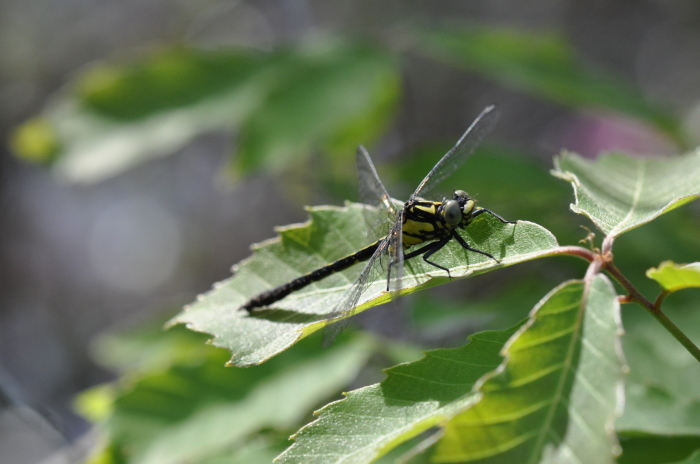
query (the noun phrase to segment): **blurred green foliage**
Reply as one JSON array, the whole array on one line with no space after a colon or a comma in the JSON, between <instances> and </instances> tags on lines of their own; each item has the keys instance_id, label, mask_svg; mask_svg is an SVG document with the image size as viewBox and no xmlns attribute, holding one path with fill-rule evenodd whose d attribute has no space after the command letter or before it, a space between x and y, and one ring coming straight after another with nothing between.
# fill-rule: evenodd
<instances>
[{"instance_id":1,"label":"blurred green foliage","mask_svg":"<svg viewBox=\"0 0 700 464\"><path fill-rule=\"evenodd\" d=\"M384 132L394 116L400 94L400 79L395 58L378 48L359 43L329 39L305 43L267 53L236 49L209 51L179 49L154 52L133 63L99 63L79 77L70 88L49 104L41 114L16 130L12 145L18 155L29 161L50 161L58 177L74 182L96 182L149 159L173 153L196 136L206 132L238 129L237 151L231 163L235 177L263 169L277 173L304 165L313 152L321 148L332 155L331 173L345 173L341 177L347 181L347 168L359 143L369 144Z\"/></svg>"},{"instance_id":2,"label":"blurred green foliage","mask_svg":"<svg viewBox=\"0 0 700 464\"><path fill-rule=\"evenodd\" d=\"M280 432L290 432L301 425L311 409L336 395L341 387L351 381L368 360L374 345L367 336L344 337L333 349L322 351L317 350L318 339L312 339L300 344L299 349L290 351L260 366L245 369L224 367L230 353L204 344L207 338L200 334L186 335L183 328L164 333L158 324L129 333L103 337L98 344L99 358L108 366L120 365L124 375L120 384L94 388L84 393L77 400L77 408L86 417L99 422L109 444L94 457L92 463L108 457L114 462L145 463L204 462L221 454L225 455L247 453L269 455L271 449L279 452ZM199 345L185 355L185 350L198 337ZM258 435L268 429L277 432Z\"/></svg>"},{"instance_id":3,"label":"blurred green foliage","mask_svg":"<svg viewBox=\"0 0 700 464\"><path fill-rule=\"evenodd\" d=\"M109 117L126 120L144 118L159 112L188 106L200 101L223 93L250 80L269 59L265 54L235 50L222 52L201 51L186 49L173 49L154 54L148 59L132 64L125 63L121 65L106 63L95 66L83 74L75 84L76 97L85 103L88 108Z\"/></svg>"},{"instance_id":4,"label":"blurred green foliage","mask_svg":"<svg viewBox=\"0 0 700 464\"><path fill-rule=\"evenodd\" d=\"M291 173L312 172L312 179L333 194L346 196L354 177L351 161L357 144L371 144L388 130L400 104L402 89L400 67L403 56L379 44L324 37L266 52L236 49L209 51L181 48L155 50L135 60L103 61L80 75L41 112L16 130L10 144L20 158L49 165L59 177L75 182L96 182L155 157L171 154L202 133L235 130L238 142L229 164L235 177L261 172L283 179ZM77 402L84 415L99 424L105 436L104 446L93 458L92 463L194 462L211 464L268 462L289 445L286 436L311 420L310 410L335 396L362 370L355 387L377 382L378 367L411 357L421 346L407 342L403 357L395 354L402 349L350 335L329 351L320 351L313 336L260 366L247 369L223 367L229 355L203 343L208 337L178 327L167 333L146 329L100 340L96 357L123 377L115 384L85 393ZM628 83L602 70L589 69L560 35L471 26L462 28L415 31L411 52L476 73L498 83L575 110L596 108L638 119L684 143L679 122ZM683 460L700 447L697 362L647 314L631 306L622 312L627 335L621 339L630 369L627 386L627 410L617 424L623 454L619 462L649 464ZM551 288L566 278L583 276L584 266L569 257L549 259L478 277L477 284L440 287L440 293L420 294L414 302L413 324L432 341L465 329L513 327ZM547 168L513 147L486 145L444 185L446 192L465 187L482 205L507 217L542 224L565 245L587 236L578 226L592 223L565 210L573 197L566 185L547 174ZM624 235L615 244L615 263L645 295L658 291L658 283L644 277L645 270L668 259L683 263L700 261L700 221L696 210L684 206ZM397 163L378 165L382 177L397 187L403 199L450 145L418 149ZM672 295L663 306L684 329L697 327L697 294L691 290ZM419 444L424 435L391 450L391 459ZM665 192L664 178L647 195ZM409 462L427 462L431 457L420 453ZM693 329L688 334L698 343L700 335ZM618 180L597 178L604 185Z\"/></svg>"},{"instance_id":5,"label":"blurred green foliage","mask_svg":"<svg viewBox=\"0 0 700 464\"><path fill-rule=\"evenodd\" d=\"M679 141L683 140L679 124L662 108L649 102L642 94L629 84L602 70L593 70L579 61L574 51L560 35L518 31L508 28L490 28L473 26L451 30L429 31L422 36L422 44L427 55L432 58L439 58L507 85L571 107L596 107L615 111L647 121Z\"/></svg>"}]
</instances>

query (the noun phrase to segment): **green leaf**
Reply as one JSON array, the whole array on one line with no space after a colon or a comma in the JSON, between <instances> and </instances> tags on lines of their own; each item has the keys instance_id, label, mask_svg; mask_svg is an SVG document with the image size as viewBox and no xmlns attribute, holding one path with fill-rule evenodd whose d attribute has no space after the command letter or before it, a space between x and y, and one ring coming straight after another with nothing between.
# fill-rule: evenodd
<instances>
[{"instance_id":1,"label":"green leaf","mask_svg":"<svg viewBox=\"0 0 700 464\"><path fill-rule=\"evenodd\" d=\"M623 454L618 460L618 464L667 464L688 458L694 451L700 449L700 435L669 435L671 436L634 433L630 434L622 433L619 436L623 450Z\"/></svg>"},{"instance_id":2,"label":"green leaf","mask_svg":"<svg viewBox=\"0 0 700 464\"><path fill-rule=\"evenodd\" d=\"M488 331L472 335L465 346L454 349L439 349L426 352L424 358L418 361L397 366L387 370L387 379L380 383L348 393L345 399L328 405L317 412L319 419L303 428L294 436L295 444L278 457L280 463L327 464L335 463L356 464L372 462L400 444L443 422L457 411L473 403L476 399L472 392L473 385L481 376L494 369L503 361L499 350L523 323L505 331Z\"/></svg>"},{"instance_id":3,"label":"green leaf","mask_svg":"<svg viewBox=\"0 0 700 464\"><path fill-rule=\"evenodd\" d=\"M394 113L400 92L400 84L396 64L387 54L370 47L330 40L324 40L268 53L229 49L210 51L183 49L161 51L134 63L120 64L100 63L79 77L71 87L45 107L41 115L33 118L15 131L12 145L18 156L29 160L50 162L57 176L70 182L97 182L150 159L171 154L202 133L241 128L237 166L241 173L263 167L279 171L309 154L315 148L326 146L351 155L358 144L369 143L385 130Z\"/></svg>"},{"instance_id":4,"label":"green leaf","mask_svg":"<svg viewBox=\"0 0 700 464\"><path fill-rule=\"evenodd\" d=\"M115 388L109 384L93 387L84 391L77 396L73 403L74 409L82 416L92 422L95 423L105 420L113 411L113 405L116 394Z\"/></svg>"},{"instance_id":5,"label":"green leaf","mask_svg":"<svg viewBox=\"0 0 700 464\"><path fill-rule=\"evenodd\" d=\"M145 375L120 388L114 400L113 411L102 427L110 444L132 464L162 464L197 461L209 457L216 457L228 449L241 447L249 435L264 428L289 429L296 426L314 405L334 394L355 376L371 354L373 343L367 337L356 337L349 341L342 341L328 350L319 350L317 343L306 343L265 365L247 369L224 367L225 352L211 348L209 356L197 365L175 365L161 373Z\"/></svg>"},{"instance_id":6,"label":"green leaf","mask_svg":"<svg viewBox=\"0 0 700 464\"><path fill-rule=\"evenodd\" d=\"M264 54L235 49L212 51L189 49L164 50L138 62L122 65L103 63L92 68L78 78L75 91L79 99L90 108L106 116L125 121L147 118L157 113L184 108L226 93L249 80L268 61Z\"/></svg>"},{"instance_id":7,"label":"green leaf","mask_svg":"<svg viewBox=\"0 0 700 464\"><path fill-rule=\"evenodd\" d=\"M267 309L255 311L250 315L239 307L250 298L265 290L285 283L303 274L356 251L372 242L367 236L368 227L365 222L366 206L349 203L345 208L331 207L310 208L311 221L305 224L279 228L280 237L256 246L254 256L236 266L234 277L216 284L213 290L204 295L172 320L171 324L184 323L191 329L213 335L212 344L229 349L233 354L231 363L242 366L260 363L291 346L302 338L324 326L326 318L360 273L364 262L341 273L337 273L290 295ZM489 215L480 215L462 236L477 248L491 253L500 259L500 264L480 254L469 252L452 242L432 258L449 269L453 280L488 271L545 255L558 245L555 239L546 229L523 220L516 225L504 224ZM449 282L447 274L417 258L406 262L403 281L403 294ZM381 278L368 286L358 304L357 312L390 300L390 295L386 293L386 280Z\"/></svg>"},{"instance_id":8,"label":"green leaf","mask_svg":"<svg viewBox=\"0 0 700 464\"><path fill-rule=\"evenodd\" d=\"M657 281L665 291L672 292L688 288L696 288L700 287L700 263L694 263L683 265L679 265L670 261L665 261L657 268L650 268L646 273L647 277Z\"/></svg>"},{"instance_id":9,"label":"green leaf","mask_svg":"<svg viewBox=\"0 0 700 464\"><path fill-rule=\"evenodd\" d=\"M137 64L118 66L100 63L78 78L72 87L47 105L40 115L31 124L49 128L53 141L43 144L52 149L43 154L16 139L14 145L19 156L30 159L51 159L54 173L61 179L72 182L95 182L114 175L146 160L170 154L201 133L232 128L257 106L267 92L267 85L255 72L266 64L262 58L238 51L205 52L190 50L164 51ZM28 129L26 124L18 129L17 135Z\"/></svg>"},{"instance_id":10,"label":"green leaf","mask_svg":"<svg viewBox=\"0 0 700 464\"><path fill-rule=\"evenodd\" d=\"M559 34L526 32L507 28L466 27L458 30L430 32L423 35L421 45L430 58L439 58L517 89L526 91L568 106L577 107L588 107L595 106L618 111L647 121L680 140L680 124L660 108L647 102L643 95L628 83L604 72L590 69L579 62L572 47Z\"/></svg>"},{"instance_id":11,"label":"green leaf","mask_svg":"<svg viewBox=\"0 0 700 464\"><path fill-rule=\"evenodd\" d=\"M686 459L671 464L700 464L700 450L694 453Z\"/></svg>"},{"instance_id":12,"label":"green leaf","mask_svg":"<svg viewBox=\"0 0 700 464\"><path fill-rule=\"evenodd\" d=\"M226 450L221 452L219 456L214 456L198 461L197 464L270 464L274 459L287 445L286 435L283 440L272 440L264 436L259 436L252 440L247 440L245 444L239 446L232 450Z\"/></svg>"},{"instance_id":13,"label":"green leaf","mask_svg":"<svg viewBox=\"0 0 700 464\"><path fill-rule=\"evenodd\" d=\"M635 158L618 153L605 154L592 162L573 153L565 152L555 160L554 175L570 182L574 189L576 203L570 206L574 212L588 216L596 226L609 236L616 237L625 232L651 221L660 215L696 199L700 196L700 149L683 156L663 158Z\"/></svg>"},{"instance_id":14,"label":"green leaf","mask_svg":"<svg viewBox=\"0 0 700 464\"><path fill-rule=\"evenodd\" d=\"M53 126L46 120L38 116L27 121L21 126L14 130L10 138L10 144L13 151L21 156L24 160L35 163L43 163L47 164L53 161L59 150L58 134L56 134Z\"/></svg>"},{"instance_id":15,"label":"green leaf","mask_svg":"<svg viewBox=\"0 0 700 464\"><path fill-rule=\"evenodd\" d=\"M108 333L99 335L93 342L92 357L102 366L115 371L124 372L132 375L137 372L150 372L166 369L173 365L192 364L200 363L211 354L211 348L205 345L207 336L187 330L183 327L175 327L165 332L163 328L163 321L155 321L155 323L144 324L136 329Z\"/></svg>"},{"instance_id":16,"label":"green leaf","mask_svg":"<svg viewBox=\"0 0 700 464\"><path fill-rule=\"evenodd\" d=\"M612 426L622 407L621 393L624 367L621 357L619 305L612 284L604 275L597 275L587 287L580 281L571 281L556 288L534 309L530 321L507 344L502 353L507 357L501 367L481 379L475 388L481 400L446 424L444 437L438 442L433 462L492 462L525 463L552 462L613 463L620 450Z\"/></svg>"},{"instance_id":17,"label":"green leaf","mask_svg":"<svg viewBox=\"0 0 700 464\"><path fill-rule=\"evenodd\" d=\"M624 351L630 366L630 370L626 383L626 399L624 415L616 422L616 430L627 433L642 433L671 436L692 435L700 437L700 389L694 387L700 384L700 371L697 360L667 331L653 318L643 313L635 317L625 316L626 334L624 341ZM674 305L673 298L665 300L664 312L696 344L700 342L700 314L696 297L684 306Z\"/></svg>"},{"instance_id":18,"label":"green leaf","mask_svg":"<svg viewBox=\"0 0 700 464\"><path fill-rule=\"evenodd\" d=\"M370 142L385 130L393 114L399 96L400 82L395 63L384 54L367 47L329 46L326 42L306 50L306 54L291 57L278 63L277 81L274 89L265 100L242 125L234 167L239 172L247 172L264 166L277 170L308 156L319 142L334 146L334 151L346 154L348 160L352 159L358 144Z\"/></svg>"}]
</instances>

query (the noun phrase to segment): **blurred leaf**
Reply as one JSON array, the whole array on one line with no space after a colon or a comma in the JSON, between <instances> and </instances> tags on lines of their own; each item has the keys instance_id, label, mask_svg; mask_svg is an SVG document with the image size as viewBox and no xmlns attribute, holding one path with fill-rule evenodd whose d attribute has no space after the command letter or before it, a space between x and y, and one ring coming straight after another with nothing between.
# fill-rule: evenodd
<instances>
[{"instance_id":1,"label":"blurred leaf","mask_svg":"<svg viewBox=\"0 0 700 464\"><path fill-rule=\"evenodd\" d=\"M646 433L670 436L693 435L700 437L700 389L694 387L700 384L700 371L697 360L669 333L654 319L646 314L641 314L634 317L625 317L626 335L624 339L624 351L630 367L630 372L626 381L626 401L624 413L615 425L619 431L629 433ZM700 313L697 306L697 298L693 298L686 307L674 304L673 296L664 301L665 313L675 324L683 329L684 333L696 343L700 342Z\"/></svg>"},{"instance_id":2,"label":"blurred leaf","mask_svg":"<svg viewBox=\"0 0 700 464\"><path fill-rule=\"evenodd\" d=\"M681 460L688 457L694 451L700 448L700 436L670 436L646 434L628 434L622 433L619 437L623 450L623 454L618 460L618 464L667 464Z\"/></svg>"},{"instance_id":3,"label":"blurred leaf","mask_svg":"<svg viewBox=\"0 0 700 464\"><path fill-rule=\"evenodd\" d=\"M59 143L58 136L50 122L45 119L40 117L30 119L12 133L10 143L12 150L27 161L38 163L47 163L52 162L59 150Z\"/></svg>"},{"instance_id":4,"label":"blurred leaf","mask_svg":"<svg viewBox=\"0 0 700 464\"><path fill-rule=\"evenodd\" d=\"M164 372L142 376L127 387L122 387L114 401L113 412L103 426L111 445L131 463L146 464L163 464L195 461L220 455L223 450L241 445L248 435L267 427L285 430L296 426L314 405L332 395L353 378L369 357L373 343L365 337L356 337L349 341L342 341L331 349L322 351L311 343L306 343L263 366L245 369L223 367L227 357L225 352L211 348L209 356L198 365L176 365Z\"/></svg>"},{"instance_id":5,"label":"blurred leaf","mask_svg":"<svg viewBox=\"0 0 700 464\"><path fill-rule=\"evenodd\" d=\"M186 323L188 328L213 335L212 344L229 349L233 354L231 363L242 366L260 363L289 347L307 335L323 327L326 319L342 296L351 286L364 264L355 266L341 273L337 273L290 295L266 309L254 311L251 315L239 308L250 298L265 290L285 283L299 276L358 250L372 241L367 235L368 228L365 222L367 208L358 204L348 204L345 208L329 207L309 208L311 221L304 224L278 228L281 237L256 246L254 256L236 266L234 277L221 282L172 320L171 324ZM476 248L490 252L500 259L500 264L482 255L466 251L457 243L450 243L433 258L449 269L452 277L419 259L406 261L402 285L404 294L545 255L558 245L555 239L546 229L523 220L516 225L504 224L489 215L481 215L461 234ZM368 286L358 304L358 312L388 301L391 297L386 292L386 280L381 278Z\"/></svg>"},{"instance_id":6,"label":"blurred leaf","mask_svg":"<svg viewBox=\"0 0 700 464\"><path fill-rule=\"evenodd\" d=\"M232 450L226 450L221 452L219 456L214 456L208 457L197 462L197 464L270 464L273 460L288 444L288 440L271 440L264 436L258 436L254 440L250 440Z\"/></svg>"},{"instance_id":7,"label":"blurred leaf","mask_svg":"<svg viewBox=\"0 0 700 464\"><path fill-rule=\"evenodd\" d=\"M113 411L114 402L117 392L113 385L109 384L94 387L82 392L74 401L74 408L79 414L94 423L105 420Z\"/></svg>"},{"instance_id":8,"label":"blurred leaf","mask_svg":"<svg viewBox=\"0 0 700 464\"><path fill-rule=\"evenodd\" d=\"M105 446L105 447L94 450L87 458L83 464L127 464L127 462L113 447L109 446Z\"/></svg>"},{"instance_id":9,"label":"blurred leaf","mask_svg":"<svg viewBox=\"0 0 700 464\"><path fill-rule=\"evenodd\" d=\"M682 156L671 158L635 158L617 153L604 154L593 162L570 152L565 152L555 160L554 175L572 183L577 203L570 206L573 211L587 216L608 236L615 237L634 228L651 221L660 215L696 199L700 196L700 151L695 151Z\"/></svg>"},{"instance_id":10,"label":"blurred leaf","mask_svg":"<svg viewBox=\"0 0 700 464\"><path fill-rule=\"evenodd\" d=\"M523 90L568 106L577 107L596 106L621 112L647 121L681 141L679 123L660 108L647 102L643 95L628 83L598 70L593 70L580 63L574 51L560 35L527 32L506 28L467 27L458 30L430 32L422 36L422 49L431 58L439 58L517 89Z\"/></svg>"},{"instance_id":11,"label":"blurred leaf","mask_svg":"<svg viewBox=\"0 0 700 464\"><path fill-rule=\"evenodd\" d=\"M330 47L325 45L310 48L307 53L283 57L277 64L275 87L267 98L242 125L235 166L238 172L245 173L264 166L276 170L308 156L318 142L332 145L336 152L344 152L349 160L353 159L357 144L370 142L384 131L394 111L399 94L400 82L395 63L385 55L370 48L360 47Z\"/></svg>"},{"instance_id":12,"label":"blurred leaf","mask_svg":"<svg viewBox=\"0 0 700 464\"><path fill-rule=\"evenodd\" d=\"M264 54L241 50L229 50L207 51L188 49L163 50L140 62L120 65L105 63L92 68L81 76L76 83L76 95L90 108L103 115L124 120L134 120L148 117L156 113L190 106L216 96L221 96L251 79L269 61Z\"/></svg>"},{"instance_id":13,"label":"blurred leaf","mask_svg":"<svg viewBox=\"0 0 700 464\"><path fill-rule=\"evenodd\" d=\"M686 459L671 464L700 464L700 451L697 451L694 453Z\"/></svg>"},{"instance_id":14,"label":"blurred leaf","mask_svg":"<svg viewBox=\"0 0 700 464\"><path fill-rule=\"evenodd\" d=\"M70 88L46 107L41 115L32 119L16 130L12 145L18 155L30 160L52 161L55 173L63 179L73 182L97 182L152 158L169 155L200 134L242 126L236 164L241 174L257 168L281 170L307 156L316 146L333 146L336 151L353 151L357 144L370 142L384 131L394 112L400 91L400 84L395 63L389 56L370 47L326 39L321 42L265 53L226 49L207 51L186 49L166 50L131 64L99 64L79 77Z\"/></svg>"},{"instance_id":15,"label":"blurred leaf","mask_svg":"<svg viewBox=\"0 0 700 464\"><path fill-rule=\"evenodd\" d=\"M665 291L672 292L688 288L695 288L700 287L700 263L694 263L683 265L676 264L670 261L665 261L657 268L648 269L646 274L649 278L657 281Z\"/></svg>"},{"instance_id":16,"label":"blurred leaf","mask_svg":"<svg viewBox=\"0 0 700 464\"><path fill-rule=\"evenodd\" d=\"M317 412L319 419L301 429L294 437L295 443L277 458L281 463L328 464L334 463L355 464L372 462L398 445L443 422L456 411L472 405L477 399L472 392L473 385L480 377L499 366L503 360L500 354L501 348L523 323L507 330L484 332L472 335L465 346L454 349L439 349L426 352L423 359L391 368L386 371L387 379L380 383L348 393L345 399L330 404Z\"/></svg>"},{"instance_id":17,"label":"blurred leaf","mask_svg":"<svg viewBox=\"0 0 700 464\"><path fill-rule=\"evenodd\" d=\"M445 301L433 292L423 292L412 299L412 320L415 326L419 328L421 339L444 340L446 336L456 333L467 333L475 327L485 327L489 328L508 327L525 317L529 311L552 286L538 273L517 272L515 277L509 276L508 282L497 282L493 291L479 292L475 296L468 299L468 305L464 305L464 300L458 299ZM478 279L469 285L478 289L483 289Z\"/></svg>"},{"instance_id":18,"label":"blurred leaf","mask_svg":"<svg viewBox=\"0 0 700 464\"><path fill-rule=\"evenodd\" d=\"M117 371L126 372L132 375L136 372L150 372L166 369L175 364L196 364L200 363L209 356L211 348L205 345L207 336L187 330L183 327L174 327L168 331L164 330L162 320L155 323L149 323L134 329L108 333L98 336L93 344L93 358L102 366Z\"/></svg>"},{"instance_id":19,"label":"blurred leaf","mask_svg":"<svg viewBox=\"0 0 700 464\"><path fill-rule=\"evenodd\" d=\"M480 380L474 389L481 399L472 407L450 420L433 456L433 462L556 462L613 463L620 450L612 427L624 401L619 392L622 386L624 363L621 358L619 305L612 285L604 275L599 275L586 287L582 281L571 281L561 285L544 298L533 311L531 319L507 344L502 353L506 358L502 366Z\"/></svg>"},{"instance_id":20,"label":"blurred leaf","mask_svg":"<svg viewBox=\"0 0 700 464\"><path fill-rule=\"evenodd\" d=\"M267 90L265 82L257 77L252 65L264 66L264 61L253 59L246 61L244 52L204 52L180 50L157 55L149 62L118 68L108 65L98 65L77 81L74 92L67 91L46 106L38 120L50 129L55 139L52 146L58 147L58 151L50 156L55 174L61 179L72 182L97 182L149 159L171 154L200 133L231 128L259 105ZM216 86L208 87L210 83L202 74L217 67L199 69L200 61L213 57L221 64L227 60L233 68L245 61L245 72L227 76L232 79L227 87ZM196 88L183 97L175 97L181 88L177 79L183 79L180 83ZM173 76L169 76L164 62L170 62L170 70L180 70ZM164 81L162 90L154 91L160 81ZM31 155L20 150L19 156ZM28 126L21 126L19 134Z\"/></svg>"}]
</instances>

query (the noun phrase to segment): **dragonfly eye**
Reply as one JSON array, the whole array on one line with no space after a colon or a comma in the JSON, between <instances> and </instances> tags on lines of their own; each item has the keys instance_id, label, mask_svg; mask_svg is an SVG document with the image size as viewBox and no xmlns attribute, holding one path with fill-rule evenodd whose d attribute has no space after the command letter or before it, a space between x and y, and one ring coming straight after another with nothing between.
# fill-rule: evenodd
<instances>
[{"instance_id":1,"label":"dragonfly eye","mask_svg":"<svg viewBox=\"0 0 700 464\"><path fill-rule=\"evenodd\" d=\"M457 226L462 220L462 210L460 205L458 201L454 200L451 200L445 203L443 211L443 216L446 223L453 226Z\"/></svg>"},{"instance_id":2,"label":"dragonfly eye","mask_svg":"<svg viewBox=\"0 0 700 464\"><path fill-rule=\"evenodd\" d=\"M470 198L469 197L467 193L465 191L461 190L456 190L454 193L454 198L455 200L464 199L466 200Z\"/></svg>"}]
</instances>

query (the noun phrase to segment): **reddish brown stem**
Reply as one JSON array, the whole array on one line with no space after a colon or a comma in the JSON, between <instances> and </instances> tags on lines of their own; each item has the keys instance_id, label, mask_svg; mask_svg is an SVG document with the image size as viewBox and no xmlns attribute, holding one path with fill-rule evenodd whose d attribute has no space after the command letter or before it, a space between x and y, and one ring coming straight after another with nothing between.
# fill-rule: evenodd
<instances>
[{"instance_id":1,"label":"reddish brown stem","mask_svg":"<svg viewBox=\"0 0 700 464\"><path fill-rule=\"evenodd\" d=\"M564 246L554 249L551 255L567 255L576 256L591 262L586 274L586 280L589 281L603 269L611 276L627 291L629 295L619 297L618 301L622 304L635 302L644 308L660 323L700 362L700 350L660 309L662 302L669 292L662 292L654 303L643 296L612 262L612 249L613 238L607 236L603 243L602 252L598 253L578 246Z\"/></svg>"}]
</instances>

